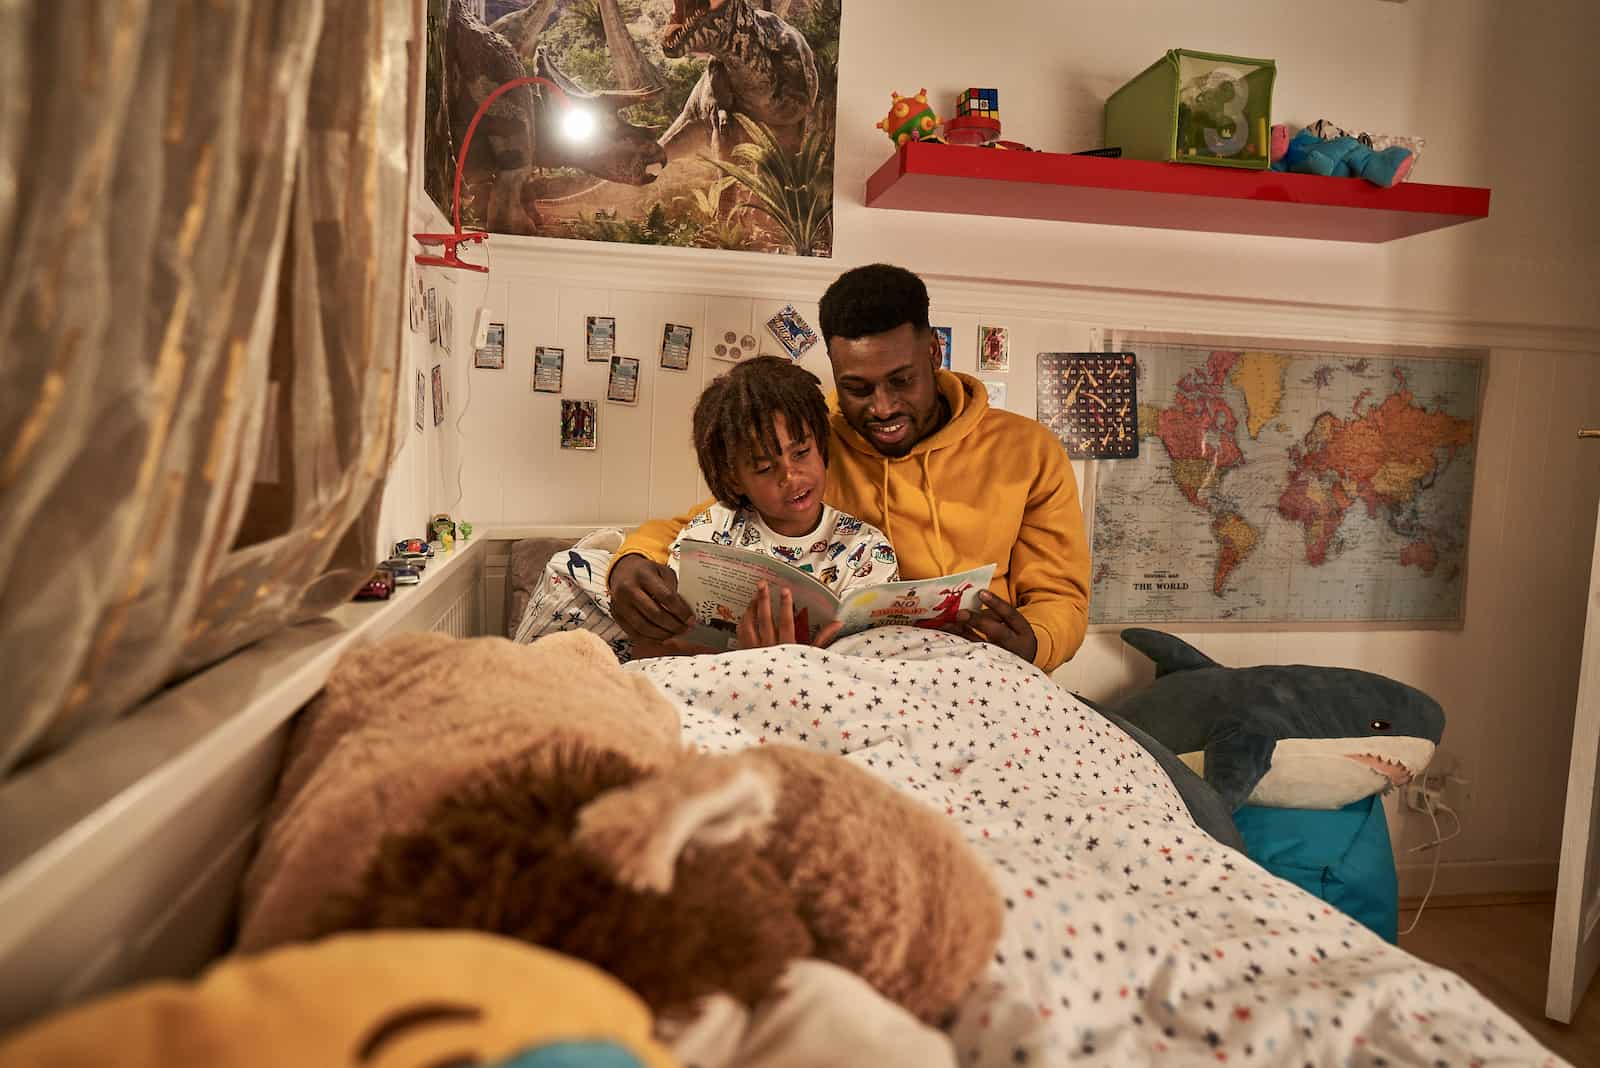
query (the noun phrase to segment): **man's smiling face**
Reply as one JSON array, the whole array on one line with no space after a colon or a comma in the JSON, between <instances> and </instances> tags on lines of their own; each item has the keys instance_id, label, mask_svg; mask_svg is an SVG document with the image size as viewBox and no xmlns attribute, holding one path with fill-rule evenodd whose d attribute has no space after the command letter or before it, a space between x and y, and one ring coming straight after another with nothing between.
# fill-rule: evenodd
<instances>
[{"instance_id":1,"label":"man's smiling face","mask_svg":"<svg viewBox=\"0 0 1600 1068\"><path fill-rule=\"evenodd\" d=\"M942 360L934 331L903 323L892 330L856 338L834 337L829 341L829 355L838 392L838 404L845 421L885 456L896 458L907 455L915 444L936 431L945 419L934 375Z\"/></svg>"}]
</instances>

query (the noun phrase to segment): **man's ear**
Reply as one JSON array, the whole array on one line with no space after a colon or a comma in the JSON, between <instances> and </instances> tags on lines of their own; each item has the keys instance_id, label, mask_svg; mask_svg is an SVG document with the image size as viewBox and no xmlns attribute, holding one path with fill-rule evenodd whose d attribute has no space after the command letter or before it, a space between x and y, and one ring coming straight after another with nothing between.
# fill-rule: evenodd
<instances>
[{"instance_id":1,"label":"man's ear","mask_svg":"<svg viewBox=\"0 0 1600 1068\"><path fill-rule=\"evenodd\" d=\"M938 340L937 332L930 327L926 331L929 358L932 370L936 374L943 366L942 352Z\"/></svg>"}]
</instances>

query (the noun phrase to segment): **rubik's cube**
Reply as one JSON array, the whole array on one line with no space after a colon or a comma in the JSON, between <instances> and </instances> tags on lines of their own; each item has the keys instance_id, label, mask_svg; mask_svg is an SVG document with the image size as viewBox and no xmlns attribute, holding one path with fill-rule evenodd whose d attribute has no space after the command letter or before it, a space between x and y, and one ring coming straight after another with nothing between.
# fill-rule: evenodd
<instances>
[{"instance_id":1,"label":"rubik's cube","mask_svg":"<svg viewBox=\"0 0 1600 1068\"><path fill-rule=\"evenodd\" d=\"M968 88L963 91L958 98L956 110L959 117L977 116L996 120L1000 119L997 90L992 88Z\"/></svg>"}]
</instances>

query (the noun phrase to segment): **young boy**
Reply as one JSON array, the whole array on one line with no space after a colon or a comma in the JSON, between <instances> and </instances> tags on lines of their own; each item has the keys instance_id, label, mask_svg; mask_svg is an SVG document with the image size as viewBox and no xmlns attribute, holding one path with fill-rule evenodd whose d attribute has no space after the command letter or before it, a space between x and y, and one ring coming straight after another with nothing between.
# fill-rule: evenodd
<instances>
[{"instance_id":1,"label":"young boy","mask_svg":"<svg viewBox=\"0 0 1600 1068\"><path fill-rule=\"evenodd\" d=\"M782 357L762 356L743 362L715 380L700 396L693 415L693 438L699 466L716 502L693 518L670 546L670 566L676 571L684 540L712 542L770 555L809 573L840 598L858 588L898 580L897 560L888 539L874 527L823 503L829 438L829 412L817 377ZM741 645L749 644L741 625Z\"/></svg>"}]
</instances>

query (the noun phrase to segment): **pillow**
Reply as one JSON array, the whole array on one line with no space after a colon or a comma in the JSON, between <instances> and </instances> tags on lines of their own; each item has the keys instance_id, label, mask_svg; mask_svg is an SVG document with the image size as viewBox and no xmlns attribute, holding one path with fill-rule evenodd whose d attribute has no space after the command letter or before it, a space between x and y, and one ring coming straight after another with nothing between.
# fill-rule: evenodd
<instances>
[{"instance_id":1,"label":"pillow","mask_svg":"<svg viewBox=\"0 0 1600 1068\"><path fill-rule=\"evenodd\" d=\"M605 580L614 553L622 545L623 533L613 529L602 529L591 532L565 551L556 552L546 563L539 583L530 596L513 636L514 641L527 644L547 634L573 630L587 630L606 640L621 661L629 658L629 642L625 634L612 618Z\"/></svg>"},{"instance_id":2,"label":"pillow","mask_svg":"<svg viewBox=\"0 0 1600 1068\"><path fill-rule=\"evenodd\" d=\"M1246 804L1236 811L1233 818L1245 842L1247 854L1268 871L1300 886L1360 922L1393 944L1398 940L1398 881L1382 799L1375 794L1337 810L1318 810L1281 808Z\"/></svg>"},{"instance_id":3,"label":"pillow","mask_svg":"<svg viewBox=\"0 0 1600 1068\"><path fill-rule=\"evenodd\" d=\"M576 539L569 537L529 537L512 542L507 563L504 603L503 627L505 638L513 637L524 615L528 601L543 579L546 565L558 553L564 553L573 547Z\"/></svg>"}]
</instances>

